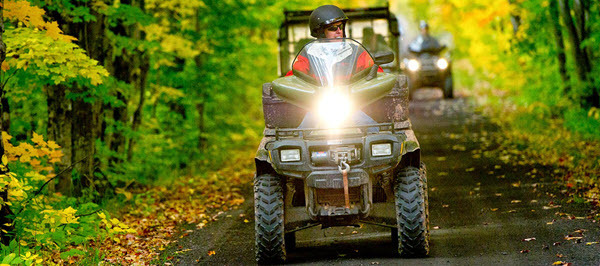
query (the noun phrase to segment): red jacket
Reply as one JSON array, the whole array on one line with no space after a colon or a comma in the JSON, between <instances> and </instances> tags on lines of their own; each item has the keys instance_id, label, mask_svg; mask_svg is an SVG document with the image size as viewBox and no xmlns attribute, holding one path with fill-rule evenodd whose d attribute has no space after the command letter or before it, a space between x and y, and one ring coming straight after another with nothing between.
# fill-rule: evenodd
<instances>
[{"instance_id":1,"label":"red jacket","mask_svg":"<svg viewBox=\"0 0 600 266\"><path fill-rule=\"evenodd\" d=\"M310 65L308 59L304 56L298 55L291 70L285 76L289 76L293 75L293 69L300 71L310 75ZM373 59L370 57L368 52L364 51L357 60L355 72L361 71L374 65ZM379 65L378 72L383 72L383 70Z\"/></svg>"}]
</instances>

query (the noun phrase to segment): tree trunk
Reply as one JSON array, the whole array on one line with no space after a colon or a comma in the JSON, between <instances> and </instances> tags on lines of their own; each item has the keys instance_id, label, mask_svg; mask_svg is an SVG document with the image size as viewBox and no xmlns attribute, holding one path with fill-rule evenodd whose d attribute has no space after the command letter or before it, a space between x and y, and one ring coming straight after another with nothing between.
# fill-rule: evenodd
<instances>
[{"instance_id":1,"label":"tree trunk","mask_svg":"<svg viewBox=\"0 0 600 266\"><path fill-rule=\"evenodd\" d=\"M95 151L95 136L93 136L94 121L93 104L91 103L86 103L81 100L76 100L73 104L72 136L73 146L72 161L79 162L73 166L78 175L74 180L74 194L79 197L84 195L84 191L89 187L91 193L95 189L95 185L93 173L93 167Z\"/></svg>"},{"instance_id":2,"label":"tree trunk","mask_svg":"<svg viewBox=\"0 0 600 266\"><path fill-rule=\"evenodd\" d=\"M12 219L10 218L13 214L9 206L4 203L8 201L8 189L4 188L2 192L0 192L0 198L3 202L3 204L0 204L0 242L5 245L8 246L11 239L10 235L3 232L11 232L15 229L12 225ZM6 46L3 40L4 26L3 21L4 20L0 19L0 64L1 66L6 57ZM5 155L4 150L2 134L1 134L5 129L2 123L0 123L0 159ZM9 172L8 165L4 166L6 167L0 166L0 176L7 174ZM3 16L3 11L4 1L0 0L0 18L4 17ZM4 98L4 86L0 87L2 98ZM0 161L0 165L2 165L1 160Z\"/></svg>"},{"instance_id":3,"label":"tree trunk","mask_svg":"<svg viewBox=\"0 0 600 266\"><path fill-rule=\"evenodd\" d=\"M71 132L72 120L71 100L67 100L65 93L68 88L64 85L52 85L45 88L47 97L48 115L48 139L53 140L62 147L63 157L58 164L59 167L58 172L70 166L72 162L72 141ZM67 171L58 178L58 182L55 188L55 190L67 196L72 196L72 177L70 171Z\"/></svg>"},{"instance_id":4,"label":"tree trunk","mask_svg":"<svg viewBox=\"0 0 600 266\"><path fill-rule=\"evenodd\" d=\"M567 30L575 63L578 79L583 82L587 82L587 74L589 70L586 65L584 55L580 47L581 44L579 36L571 15L571 11L568 0L559 0L560 13Z\"/></svg>"},{"instance_id":5,"label":"tree trunk","mask_svg":"<svg viewBox=\"0 0 600 266\"><path fill-rule=\"evenodd\" d=\"M1 116L1 124L4 131L9 132L10 128L10 109L8 99L3 85L0 92L0 104L1 108L0 109L2 115Z\"/></svg>"},{"instance_id":6,"label":"tree trunk","mask_svg":"<svg viewBox=\"0 0 600 266\"><path fill-rule=\"evenodd\" d=\"M196 105L196 110L198 114L198 120L197 124L199 132L198 135L198 149L201 154L206 147L206 139L204 136L205 129L204 112L204 97L203 89L205 88L200 88L199 93L199 101ZM200 10L196 8L195 24L195 28L196 32L201 32L200 17ZM202 62L201 56L197 55L194 59L195 60L196 68L200 69Z\"/></svg>"},{"instance_id":7,"label":"tree trunk","mask_svg":"<svg viewBox=\"0 0 600 266\"><path fill-rule=\"evenodd\" d=\"M202 102L196 104L196 109L199 117L198 118L198 128L199 132L198 141L198 146L199 152L203 153L203 151L206 147L206 139L204 136L205 129L204 120L204 103Z\"/></svg>"},{"instance_id":8,"label":"tree trunk","mask_svg":"<svg viewBox=\"0 0 600 266\"><path fill-rule=\"evenodd\" d=\"M586 26L586 17L589 12L587 9L588 8L585 1L577 0L573 0L573 6L575 23L579 37L581 42L589 38L589 34L588 30ZM589 72L592 68L591 61L591 51L589 46L581 49L582 51L586 66Z\"/></svg>"},{"instance_id":9,"label":"tree trunk","mask_svg":"<svg viewBox=\"0 0 600 266\"><path fill-rule=\"evenodd\" d=\"M564 23L567 29L573 52L576 70L580 81L582 81L585 85L590 87L591 94L582 96L583 100L582 104L584 108L591 107L600 107L600 93L593 83L592 77L589 76L591 72L592 67L586 50L581 48L581 43L584 39L585 36L580 36L571 15L571 10L568 0L559 0L560 12ZM580 20L584 23L580 26L582 33L585 33L585 16L582 14ZM580 13L584 14L583 9L578 1L575 2L576 9L582 9ZM578 15L578 11L575 11L576 19Z\"/></svg>"},{"instance_id":10,"label":"tree trunk","mask_svg":"<svg viewBox=\"0 0 600 266\"><path fill-rule=\"evenodd\" d=\"M565 94L568 94L570 90L569 78L566 67L566 56L565 51L564 40L560 26L560 22L559 21L560 17L557 0L551 0L549 8L552 29L555 39L556 46L559 71L563 84Z\"/></svg>"},{"instance_id":11,"label":"tree trunk","mask_svg":"<svg viewBox=\"0 0 600 266\"><path fill-rule=\"evenodd\" d=\"M102 184L95 182L94 167L94 160L96 151L95 142L99 135L100 121L100 105L99 101L90 103L85 101L79 97L72 101L71 140L71 162L76 163L73 167L78 173L77 178L73 177L73 196L83 196L83 190L89 188L89 192L95 196L102 196L103 190ZM88 55L102 64L105 63L106 49L108 49L105 31L105 16L97 12L94 8L90 8L90 13L95 17L94 21L75 23L68 17L63 17L63 13L53 12L48 13L52 18L60 24L65 34L73 36L77 38L81 47L86 50ZM83 93L92 88L79 88L75 87L69 89L74 93ZM85 7L90 3L79 2L75 4Z\"/></svg>"},{"instance_id":12,"label":"tree trunk","mask_svg":"<svg viewBox=\"0 0 600 266\"><path fill-rule=\"evenodd\" d=\"M135 86L139 92L139 102L133 116L132 131L137 131L142 120L142 112L145 101L146 80L149 68L149 59L146 55L142 54L138 54L136 57L136 65L138 66L139 72L135 73L133 78ZM135 138L131 137L129 140L127 159L129 161L131 161L133 154L133 148L135 144ZM135 36L139 38L141 36Z\"/></svg>"},{"instance_id":13,"label":"tree trunk","mask_svg":"<svg viewBox=\"0 0 600 266\"><path fill-rule=\"evenodd\" d=\"M513 34L515 34L517 33L519 28L521 24L521 19L519 15L513 14L512 11L510 16L511 18L511 23L513 27ZM509 0L509 2L512 6L515 2L515 0Z\"/></svg>"}]
</instances>

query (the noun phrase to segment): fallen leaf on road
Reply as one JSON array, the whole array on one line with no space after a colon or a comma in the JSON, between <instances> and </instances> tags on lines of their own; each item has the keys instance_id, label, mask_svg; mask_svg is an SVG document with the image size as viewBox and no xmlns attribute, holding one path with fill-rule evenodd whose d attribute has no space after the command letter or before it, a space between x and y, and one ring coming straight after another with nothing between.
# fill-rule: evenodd
<instances>
[{"instance_id":1,"label":"fallen leaf on road","mask_svg":"<svg viewBox=\"0 0 600 266\"><path fill-rule=\"evenodd\" d=\"M557 208L561 207L561 205L554 205L552 206L543 206L544 211L545 210Z\"/></svg>"},{"instance_id":2,"label":"fallen leaf on road","mask_svg":"<svg viewBox=\"0 0 600 266\"><path fill-rule=\"evenodd\" d=\"M464 151L466 150L466 147L462 145L454 145L452 148L453 150Z\"/></svg>"},{"instance_id":3,"label":"fallen leaf on road","mask_svg":"<svg viewBox=\"0 0 600 266\"><path fill-rule=\"evenodd\" d=\"M599 242L587 242L586 245L590 245L599 244Z\"/></svg>"},{"instance_id":4,"label":"fallen leaf on road","mask_svg":"<svg viewBox=\"0 0 600 266\"><path fill-rule=\"evenodd\" d=\"M508 213L514 213L517 211L515 210L509 210Z\"/></svg>"},{"instance_id":5,"label":"fallen leaf on road","mask_svg":"<svg viewBox=\"0 0 600 266\"><path fill-rule=\"evenodd\" d=\"M534 237L530 238L528 238L521 240L527 242L536 240L536 238Z\"/></svg>"},{"instance_id":6,"label":"fallen leaf on road","mask_svg":"<svg viewBox=\"0 0 600 266\"><path fill-rule=\"evenodd\" d=\"M565 238L563 239L568 240L579 240L583 238L584 237L577 237L569 236L565 236Z\"/></svg>"},{"instance_id":7,"label":"fallen leaf on road","mask_svg":"<svg viewBox=\"0 0 600 266\"><path fill-rule=\"evenodd\" d=\"M498 210L498 208L492 208L491 211L495 211L494 212Z\"/></svg>"},{"instance_id":8,"label":"fallen leaf on road","mask_svg":"<svg viewBox=\"0 0 600 266\"><path fill-rule=\"evenodd\" d=\"M216 252L211 250L211 251L208 252L208 256L211 256L216 254Z\"/></svg>"},{"instance_id":9,"label":"fallen leaf on road","mask_svg":"<svg viewBox=\"0 0 600 266\"><path fill-rule=\"evenodd\" d=\"M512 204L520 203L522 201L520 200L512 200L511 203Z\"/></svg>"},{"instance_id":10,"label":"fallen leaf on road","mask_svg":"<svg viewBox=\"0 0 600 266\"><path fill-rule=\"evenodd\" d=\"M565 257L564 256L563 254L558 253L557 252L556 257L561 258Z\"/></svg>"},{"instance_id":11,"label":"fallen leaf on road","mask_svg":"<svg viewBox=\"0 0 600 266\"><path fill-rule=\"evenodd\" d=\"M573 264L571 263L570 263L559 261L557 261L552 264L554 265L558 265L569 266Z\"/></svg>"}]
</instances>

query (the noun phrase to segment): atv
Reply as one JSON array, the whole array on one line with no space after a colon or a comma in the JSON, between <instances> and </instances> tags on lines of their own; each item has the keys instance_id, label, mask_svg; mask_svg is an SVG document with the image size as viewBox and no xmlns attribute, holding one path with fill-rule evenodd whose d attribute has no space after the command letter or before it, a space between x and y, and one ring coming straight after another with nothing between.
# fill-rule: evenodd
<instances>
[{"instance_id":1,"label":"atv","mask_svg":"<svg viewBox=\"0 0 600 266\"><path fill-rule=\"evenodd\" d=\"M390 52L371 55L366 48L352 38L314 40L304 46L292 64L293 75L279 78L263 85L264 136L258 148L255 159L256 172L254 180L255 246L257 263L281 263L286 260L287 252L295 247L297 231L320 225L322 229L335 226L358 226L364 223L381 226L390 229L392 241L401 256L410 257L426 256L429 251L429 224L426 168L420 157L420 148L408 117L408 92L405 75L378 72L379 65L388 64L394 60L394 54ZM358 113L372 118L369 124L355 117ZM305 123L308 119L315 123Z\"/></svg>"},{"instance_id":2,"label":"atv","mask_svg":"<svg viewBox=\"0 0 600 266\"><path fill-rule=\"evenodd\" d=\"M401 65L403 72L407 74L409 78L409 90L411 99L415 90L424 87L437 87L442 89L444 98L454 98L453 90L452 67L449 57L441 54L446 49L445 45L434 47L423 47L418 45L419 42L412 42L408 48L408 54Z\"/></svg>"}]
</instances>

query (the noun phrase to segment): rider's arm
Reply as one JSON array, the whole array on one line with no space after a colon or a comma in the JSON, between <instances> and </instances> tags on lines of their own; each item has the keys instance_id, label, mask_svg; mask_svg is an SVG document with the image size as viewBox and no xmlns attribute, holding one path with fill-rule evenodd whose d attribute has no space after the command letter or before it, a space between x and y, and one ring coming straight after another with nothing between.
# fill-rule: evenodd
<instances>
[{"instance_id":1,"label":"rider's arm","mask_svg":"<svg viewBox=\"0 0 600 266\"><path fill-rule=\"evenodd\" d=\"M293 75L293 70L304 72L304 73L309 74L310 65L308 59L305 57L301 55L298 55L298 56L296 59L292 68L286 75L286 76L290 76Z\"/></svg>"},{"instance_id":2,"label":"rider's arm","mask_svg":"<svg viewBox=\"0 0 600 266\"><path fill-rule=\"evenodd\" d=\"M356 72L372 67L374 63L372 59L367 51L364 51L358 58L356 68ZM383 72L383 70L380 65L379 67L378 65L378 72Z\"/></svg>"}]
</instances>

